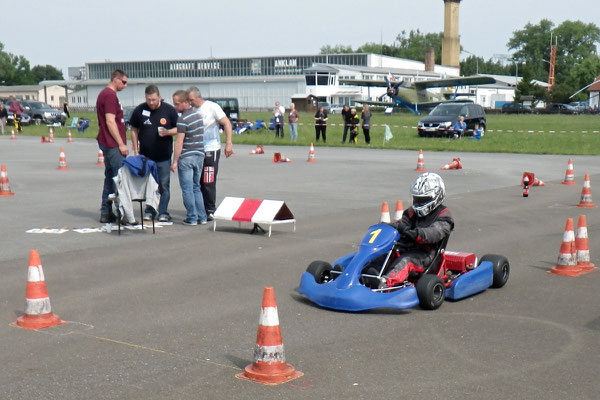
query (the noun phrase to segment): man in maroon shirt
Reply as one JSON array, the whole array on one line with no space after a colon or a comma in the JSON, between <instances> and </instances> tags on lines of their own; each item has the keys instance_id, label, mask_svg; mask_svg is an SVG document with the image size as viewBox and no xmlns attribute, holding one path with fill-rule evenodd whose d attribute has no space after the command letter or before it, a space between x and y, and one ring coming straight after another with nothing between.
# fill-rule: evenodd
<instances>
[{"instance_id":1,"label":"man in maroon shirt","mask_svg":"<svg viewBox=\"0 0 600 400\"><path fill-rule=\"evenodd\" d=\"M116 222L116 217L112 211L112 202L108 200L108 195L115 192L113 179L117 174L119 169L122 165L124 157L128 155L128 149L126 141L126 129L123 119L123 110L117 96L117 92L123 90L127 85L127 76L124 71L117 69L111 75L111 80L107 87L101 91L98 96L96 105L99 128L97 139L100 148L104 154L105 166L105 175L102 195L100 223Z\"/></svg>"}]
</instances>

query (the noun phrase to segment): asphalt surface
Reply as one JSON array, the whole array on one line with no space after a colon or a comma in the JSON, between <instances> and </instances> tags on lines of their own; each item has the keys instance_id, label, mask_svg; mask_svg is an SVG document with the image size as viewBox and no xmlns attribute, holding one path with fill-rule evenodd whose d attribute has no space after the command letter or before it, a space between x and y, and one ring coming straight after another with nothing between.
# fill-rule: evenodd
<instances>
[{"instance_id":1,"label":"asphalt surface","mask_svg":"<svg viewBox=\"0 0 600 400\"><path fill-rule=\"evenodd\" d=\"M317 307L296 292L301 274L313 259L331 261L354 250L370 224L378 222L381 202L401 200L409 206L408 187L416 175L417 151L316 147L316 163L307 163L308 148L267 146L265 155L247 155L254 146L235 146L236 155L220 162L218 197L230 196L284 200L298 220L295 234L288 225L274 226L272 238L249 234L249 224L239 229L235 223L190 227L180 224L185 214L175 173L172 178L170 211L175 223L152 230L103 233L76 233L73 228L102 227L97 221L104 167L96 166L97 148L93 140L42 144L36 138L0 139L0 163L6 165L13 197L0 197L0 321L0 399L197 399L435 398L454 399L597 399L600 391L597 368L600 357L600 273L596 271L572 279L546 273L556 264L566 219L587 215L591 261L600 266L600 209L577 209L585 172L590 174L592 187L600 180L600 158L593 156L573 156L576 186L561 185L569 156L425 152L425 168L440 172L447 185L447 203L457 223L449 243L449 250L502 254L510 260L511 274L508 285L456 302L447 301L438 311L415 309L343 313ZM284 385L266 386L234 378L252 360L262 296L264 286L274 286L287 360L305 375ZM69 323L36 332L8 326L23 312L29 250L39 250L54 312ZM523 171L533 172L548 185L532 188L526 200L518 187ZM461 157L464 170L437 171L455 157ZM60 146L65 149L69 171L56 171ZM34 228L66 228L63 234L25 232ZM292 159L293 163L272 164L275 150Z\"/></svg>"}]
</instances>

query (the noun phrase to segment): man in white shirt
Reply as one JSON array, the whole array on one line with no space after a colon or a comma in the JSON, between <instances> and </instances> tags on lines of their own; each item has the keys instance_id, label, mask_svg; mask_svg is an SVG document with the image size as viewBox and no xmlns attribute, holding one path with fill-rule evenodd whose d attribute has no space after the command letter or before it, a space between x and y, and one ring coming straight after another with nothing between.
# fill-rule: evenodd
<instances>
[{"instance_id":1,"label":"man in white shirt","mask_svg":"<svg viewBox=\"0 0 600 400\"><path fill-rule=\"evenodd\" d=\"M220 126L222 126L226 137L225 152L226 157L233 155L232 138L232 127L230 122L226 115L218 104L203 99L199 90L196 86L188 88L188 99L192 106L195 107L202 117L204 126L204 149L205 155L203 167L203 173L201 181L201 188L206 211L209 221L212 220L216 207L216 188L218 168L221 150Z\"/></svg>"}]
</instances>

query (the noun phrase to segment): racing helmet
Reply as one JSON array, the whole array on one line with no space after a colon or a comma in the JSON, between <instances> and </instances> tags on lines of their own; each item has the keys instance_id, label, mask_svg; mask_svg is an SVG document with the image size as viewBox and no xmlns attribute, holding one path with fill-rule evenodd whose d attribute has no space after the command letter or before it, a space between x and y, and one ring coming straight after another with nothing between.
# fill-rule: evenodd
<instances>
[{"instance_id":1,"label":"racing helmet","mask_svg":"<svg viewBox=\"0 0 600 400\"><path fill-rule=\"evenodd\" d=\"M436 207L442 203L445 197L445 186L443 180L438 174L428 172L419 176L412 184L410 190L410 194L412 198L412 207L419 217L423 217L432 212Z\"/></svg>"}]
</instances>

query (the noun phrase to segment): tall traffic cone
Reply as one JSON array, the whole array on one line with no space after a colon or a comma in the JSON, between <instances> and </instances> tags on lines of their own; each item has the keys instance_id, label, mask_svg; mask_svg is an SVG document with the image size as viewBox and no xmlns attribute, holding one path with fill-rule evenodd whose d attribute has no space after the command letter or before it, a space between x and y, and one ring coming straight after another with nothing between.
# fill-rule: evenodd
<instances>
[{"instance_id":1,"label":"tall traffic cone","mask_svg":"<svg viewBox=\"0 0 600 400\"><path fill-rule=\"evenodd\" d=\"M382 204L381 211L380 222L383 223L389 223L391 222L390 218L389 207L388 203L385 200Z\"/></svg>"},{"instance_id":2,"label":"tall traffic cone","mask_svg":"<svg viewBox=\"0 0 600 400\"><path fill-rule=\"evenodd\" d=\"M458 169L462 169L462 164L460 160L460 158L454 158L452 162L449 164L447 164L440 168L440 170Z\"/></svg>"},{"instance_id":3,"label":"tall traffic cone","mask_svg":"<svg viewBox=\"0 0 600 400\"><path fill-rule=\"evenodd\" d=\"M415 170L415 171L420 172L426 172L426 170L424 166L424 158L422 149L419 150L418 158L417 167Z\"/></svg>"},{"instance_id":4,"label":"tall traffic cone","mask_svg":"<svg viewBox=\"0 0 600 400\"><path fill-rule=\"evenodd\" d=\"M49 129L49 136L48 140L50 143L54 143L54 136L53 129L51 126Z\"/></svg>"},{"instance_id":5,"label":"tall traffic cone","mask_svg":"<svg viewBox=\"0 0 600 400\"><path fill-rule=\"evenodd\" d=\"M51 312L51 306L40 258L37 250L31 250L30 253L26 293L25 313L11 326L18 326L25 329L37 330L65 323L59 316Z\"/></svg>"},{"instance_id":6,"label":"tall traffic cone","mask_svg":"<svg viewBox=\"0 0 600 400\"><path fill-rule=\"evenodd\" d=\"M590 258L588 238L587 228L586 217L585 215L580 215L578 221L578 226L575 238L576 258L577 266L581 268L585 271L590 271L595 268L594 264L590 262Z\"/></svg>"},{"instance_id":7,"label":"tall traffic cone","mask_svg":"<svg viewBox=\"0 0 600 400\"><path fill-rule=\"evenodd\" d=\"M59 170L68 170L65 154L63 148L60 148L59 161L59 166L56 168Z\"/></svg>"},{"instance_id":8,"label":"tall traffic cone","mask_svg":"<svg viewBox=\"0 0 600 400\"><path fill-rule=\"evenodd\" d=\"M395 222L399 221L402 217L404 211L403 208L403 203L401 200L397 200L395 210L394 222Z\"/></svg>"},{"instance_id":9,"label":"tall traffic cone","mask_svg":"<svg viewBox=\"0 0 600 400\"><path fill-rule=\"evenodd\" d=\"M15 133L13 128L11 131L11 135L10 140L16 140L16 138Z\"/></svg>"},{"instance_id":10,"label":"tall traffic cone","mask_svg":"<svg viewBox=\"0 0 600 400\"><path fill-rule=\"evenodd\" d=\"M576 207L587 208L595 208L596 206L592 201L592 194L591 190L589 174L586 172L585 176L581 194L580 203Z\"/></svg>"},{"instance_id":11,"label":"tall traffic cone","mask_svg":"<svg viewBox=\"0 0 600 400\"><path fill-rule=\"evenodd\" d=\"M3 164L1 165L0 176L0 196L12 196L15 194L10 190L9 181L5 165Z\"/></svg>"},{"instance_id":12,"label":"tall traffic cone","mask_svg":"<svg viewBox=\"0 0 600 400\"><path fill-rule=\"evenodd\" d=\"M261 145L257 145L256 149L252 150L249 154L251 155L256 154L264 154L264 147Z\"/></svg>"},{"instance_id":13,"label":"tall traffic cone","mask_svg":"<svg viewBox=\"0 0 600 400\"><path fill-rule=\"evenodd\" d=\"M568 185L576 185L576 183L574 180L574 175L573 164L572 159L568 159L568 166L566 171L564 180L561 184Z\"/></svg>"},{"instance_id":14,"label":"tall traffic cone","mask_svg":"<svg viewBox=\"0 0 600 400\"><path fill-rule=\"evenodd\" d=\"M250 380L268 385L275 385L287 382L303 376L302 372L296 371L292 365L285 362L285 355L283 343L279 325L278 313L273 287L264 287L263 297L256 342L254 349L254 362L245 367L244 372L237 374L237 378Z\"/></svg>"},{"instance_id":15,"label":"tall traffic cone","mask_svg":"<svg viewBox=\"0 0 600 400\"><path fill-rule=\"evenodd\" d=\"M551 273L566 276L577 276L582 273L582 269L576 265L576 260L575 239L573 229L573 222L572 218L568 218L566 224L560 249L557 264L553 269L549 271Z\"/></svg>"},{"instance_id":16,"label":"tall traffic cone","mask_svg":"<svg viewBox=\"0 0 600 400\"><path fill-rule=\"evenodd\" d=\"M103 152L102 150L98 150L98 156L96 165L104 165L104 159Z\"/></svg>"},{"instance_id":17,"label":"tall traffic cone","mask_svg":"<svg viewBox=\"0 0 600 400\"><path fill-rule=\"evenodd\" d=\"M73 142L71 130L69 128L68 133L68 138L67 142L69 143L72 143Z\"/></svg>"},{"instance_id":18,"label":"tall traffic cone","mask_svg":"<svg viewBox=\"0 0 600 400\"><path fill-rule=\"evenodd\" d=\"M312 142L311 142L309 150L307 162L316 162L315 155L314 146Z\"/></svg>"}]
</instances>

